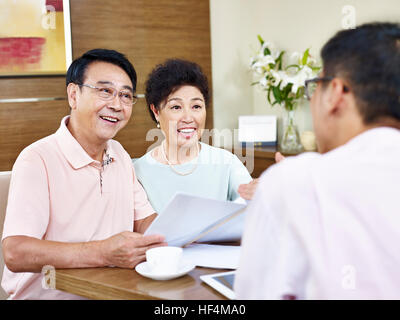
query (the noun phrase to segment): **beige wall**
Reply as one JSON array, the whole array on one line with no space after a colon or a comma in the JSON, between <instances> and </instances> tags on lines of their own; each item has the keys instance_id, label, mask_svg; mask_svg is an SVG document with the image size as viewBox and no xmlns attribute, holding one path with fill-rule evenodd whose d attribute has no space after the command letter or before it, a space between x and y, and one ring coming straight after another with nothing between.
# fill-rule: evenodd
<instances>
[{"instance_id":1,"label":"beige wall","mask_svg":"<svg viewBox=\"0 0 400 320\"><path fill-rule=\"evenodd\" d=\"M400 0L304 0L300 1L290 0L210 0L211 29L214 125L216 129L237 128L237 116L248 114L271 114L282 115L281 108L276 106L272 109L266 101L265 92L249 85L254 80L248 67L251 56L258 47L257 33L265 39L274 42L279 48L291 51L302 51L311 46L311 53L319 57L319 52L323 44L337 31L342 28L342 22L346 15L342 12L343 6L350 5L355 8L356 24L374 21L395 21L400 22ZM296 115L300 132L313 129L307 101L298 108Z\"/></svg>"}]
</instances>

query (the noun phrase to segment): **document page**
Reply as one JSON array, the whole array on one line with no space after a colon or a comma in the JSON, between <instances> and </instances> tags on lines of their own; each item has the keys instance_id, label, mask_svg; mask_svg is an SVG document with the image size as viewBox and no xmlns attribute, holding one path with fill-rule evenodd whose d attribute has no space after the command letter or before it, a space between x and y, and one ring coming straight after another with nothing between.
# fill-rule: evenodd
<instances>
[{"instance_id":1,"label":"document page","mask_svg":"<svg viewBox=\"0 0 400 320\"><path fill-rule=\"evenodd\" d=\"M177 193L165 209L153 222L146 231L144 235L159 234L164 236L169 245L174 246L183 246L213 225L225 218L246 207L246 205L229 201L224 201L199 197L181 193ZM208 234L206 238L198 241L235 241L241 238L244 222L243 214L239 215L217 229Z\"/></svg>"},{"instance_id":2,"label":"document page","mask_svg":"<svg viewBox=\"0 0 400 320\"><path fill-rule=\"evenodd\" d=\"M240 246L211 245L207 244L193 244L183 249L183 258L186 260L196 264L196 266L213 268L232 269L237 269L239 263L240 253Z\"/></svg>"}]
</instances>

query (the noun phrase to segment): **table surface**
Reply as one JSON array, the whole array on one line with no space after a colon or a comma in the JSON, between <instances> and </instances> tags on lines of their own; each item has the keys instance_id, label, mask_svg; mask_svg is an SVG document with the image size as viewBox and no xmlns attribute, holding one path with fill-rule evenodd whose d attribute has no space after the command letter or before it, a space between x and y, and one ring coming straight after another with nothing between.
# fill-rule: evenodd
<instances>
[{"instance_id":1,"label":"table surface","mask_svg":"<svg viewBox=\"0 0 400 320\"><path fill-rule=\"evenodd\" d=\"M201 275L223 272L230 270L205 268L196 267L196 268L183 277L165 281L158 281L146 278L137 273L134 269L108 268L63 269L56 269L56 289L81 296L91 299L100 299L105 300L112 299L127 300L125 299L146 300L156 300L160 299L167 300L225 300L226 298L218 292L200 280Z\"/></svg>"}]
</instances>

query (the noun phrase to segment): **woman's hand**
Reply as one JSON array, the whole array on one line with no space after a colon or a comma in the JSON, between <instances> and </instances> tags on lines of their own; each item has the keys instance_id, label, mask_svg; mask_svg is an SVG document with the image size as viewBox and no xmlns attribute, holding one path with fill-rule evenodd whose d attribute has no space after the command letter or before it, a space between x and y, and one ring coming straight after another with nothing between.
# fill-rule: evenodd
<instances>
[{"instance_id":1,"label":"woman's hand","mask_svg":"<svg viewBox=\"0 0 400 320\"><path fill-rule=\"evenodd\" d=\"M246 200L251 200L255 192L259 180L258 178L253 180L250 183L246 184L241 184L238 189L238 192L240 196ZM286 158L279 152L275 152L275 161L278 163Z\"/></svg>"},{"instance_id":2,"label":"woman's hand","mask_svg":"<svg viewBox=\"0 0 400 320\"><path fill-rule=\"evenodd\" d=\"M275 159L276 163L278 163L286 158L279 152L276 152L275 155Z\"/></svg>"},{"instance_id":3,"label":"woman's hand","mask_svg":"<svg viewBox=\"0 0 400 320\"><path fill-rule=\"evenodd\" d=\"M239 185L238 192L240 196L246 200L251 200L255 192L258 182L259 179L255 179L250 182L251 183L245 184L243 184Z\"/></svg>"}]
</instances>

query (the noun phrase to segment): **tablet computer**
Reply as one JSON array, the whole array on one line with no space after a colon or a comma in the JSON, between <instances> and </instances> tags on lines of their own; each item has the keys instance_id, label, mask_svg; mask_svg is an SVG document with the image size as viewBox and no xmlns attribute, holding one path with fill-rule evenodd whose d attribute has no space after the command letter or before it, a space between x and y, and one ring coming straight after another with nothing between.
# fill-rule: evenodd
<instances>
[{"instance_id":1,"label":"tablet computer","mask_svg":"<svg viewBox=\"0 0 400 320\"><path fill-rule=\"evenodd\" d=\"M235 275L235 271L230 271L228 272L223 272L219 273L200 276L200 279L207 284L222 294L229 299L234 300L235 298L235 294L233 290L233 287Z\"/></svg>"}]
</instances>

